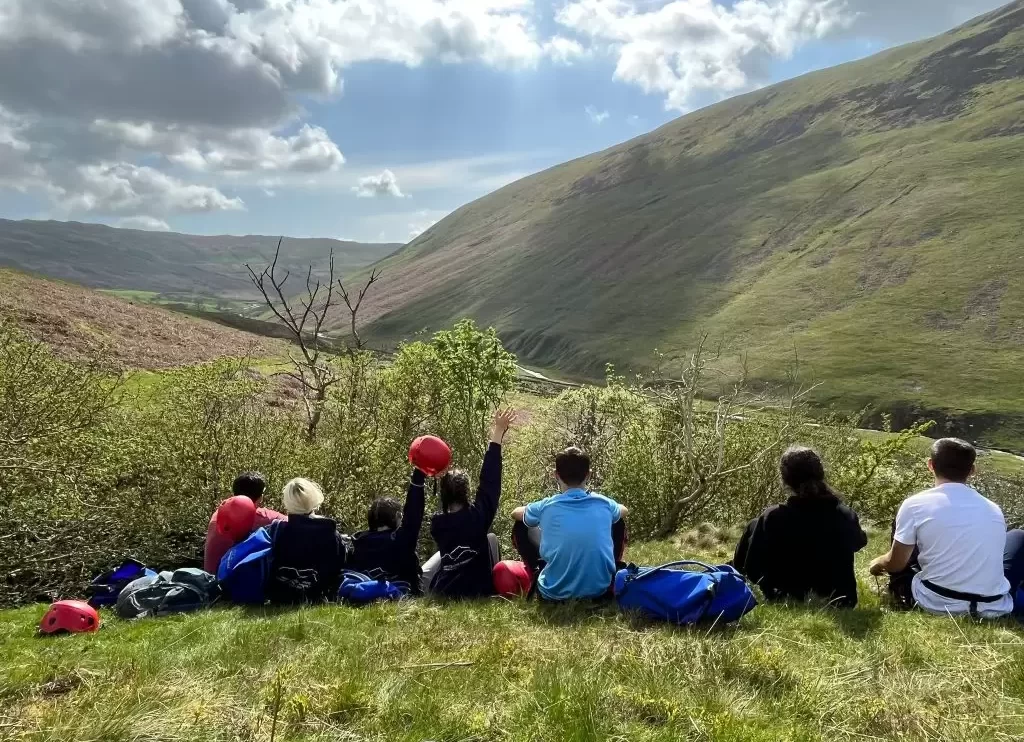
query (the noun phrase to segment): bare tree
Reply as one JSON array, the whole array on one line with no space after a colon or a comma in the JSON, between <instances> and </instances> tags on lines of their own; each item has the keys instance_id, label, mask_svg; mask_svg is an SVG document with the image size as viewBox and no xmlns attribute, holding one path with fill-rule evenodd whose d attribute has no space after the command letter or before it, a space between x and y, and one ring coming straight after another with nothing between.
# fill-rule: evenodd
<instances>
[{"instance_id":1,"label":"bare tree","mask_svg":"<svg viewBox=\"0 0 1024 742\"><path fill-rule=\"evenodd\" d=\"M700 397L708 370L707 334L700 338L695 350L687 356L681 376L676 379L658 381L649 391L657 400L662 413L659 434L661 453L672 464L667 467L669 481L663 483L673 495L671 505L652 537L663 538L673 533L686 515L700 510L715 494L716 485L728 477L756 466L764 457L776 452L788 437L792 428L799 423L796 413L799 403L811 390L800 388L796 377L792 378L787 399L780 402L748 391L745 362L740 376L717 400L713 409ZM770 413L781 416L781 422L765 444L743 463L728 465L726 453L729 427Z\"/></svg>"},{"instance_id":2,"label":"bare tree","mask_svg":"<svg viewBox=\"0 0 1024 742\"><path fill-rule=\"evenodd\" d=\"M308 268L305 283L305 293L289 300L286 285L292 273L287 270L281 271L278 266L283 238L277 244L273 261L258 273L247 263L245 265L253 283L263 296L264 302L286 329L298 348L299 356L289 351L289 359L295 369L284 374L299 383L307 416L306 435L311 440L315 438L329 390L340 381L331 362L329 347L325 343L325 327L338 300L337 289L350 314L354 348L349 344L348 351L353 352L361 349L363 344L356 328L357 313L369 289L380 277L379 271L373 271L353 302L341 279L335 279L335 263L333 249L329 254L328 275L325 282L314 276L312 264Z\"/></svg>"},{"instance_id":3,"label":"bare tree","mask_svg":"<svg viewBox=\"0 0 1024 742\"><path fill-rule=\"evenodd\" d=\"M381 274L378 269L373 269L365 285L359 290L354 304L349 293L340 278L337 283L338 287L350 315L350 330L355 350L362 350L364 346L363 342L357 330L357 315L363 301L367 293L374 283L378 281Z\"/></svg>"}]
</instances>

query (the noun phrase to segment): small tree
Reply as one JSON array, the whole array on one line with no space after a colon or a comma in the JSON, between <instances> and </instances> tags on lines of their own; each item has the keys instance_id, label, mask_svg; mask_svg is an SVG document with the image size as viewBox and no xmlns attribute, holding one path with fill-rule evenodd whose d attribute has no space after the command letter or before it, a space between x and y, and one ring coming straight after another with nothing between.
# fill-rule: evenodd
<instances>
[{"instance_id":1,"label":"small tree","mask_svg":"<svg viewBox=\"0 0 1024 742\"><path fill-rule=\"evenodd\" d=\"M307 418L306 435L309 440L315 439L329 389L340 381L325 346L325 326L337 301L335 286L350 314L352 340L348 347L350 354L362 349L362 341L357 331L357 315L362 302L370 288L380 278L380 273L374 269L353 302L341 279L335 279L335 266L333 250L329 253L328 276L325 282L313 275L313 265L309 266L305 283L305 294L289 301L285 288L291 274L287 269L281 276L278 266L283 238L277 244L273 261L258 273L247 262L246 266L252 282L263 296L264 302L286 329L299 350L300 356L289 353L289 359L295 369L284 374L299 383Z\"/></svg>"}]
</instances>

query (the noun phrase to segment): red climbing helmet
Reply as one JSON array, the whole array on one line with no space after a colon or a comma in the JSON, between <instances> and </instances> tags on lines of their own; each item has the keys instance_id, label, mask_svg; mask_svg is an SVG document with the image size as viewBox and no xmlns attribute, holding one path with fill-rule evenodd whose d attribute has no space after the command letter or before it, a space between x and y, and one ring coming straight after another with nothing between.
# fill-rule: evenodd
<instances>
[{"instance_id":1,"label":"red climbing helmet","mask_svg":"<svg viewBox=\"0 0 1024 742\"><path fill-rule=\"evenodd\" d=\"M523 562L505 560L495 565L492 571L493 584L496 592L500 595L507 597L515 597L529 594L532 583L531 575L528 568Z\"/></svg>"},{"instance_id":2,"label":"red climbing helmet","mask_svg":"<svg viewBox=\"0 0 1024 742\"><path fill-rule=\"evenodd\" d=\"M246 496L234 496L222 502L216 512L217 530L223 535L228 537L237 542L247 538L254 528L256 519L256 506L253 500Z\"/></svg>"},{"instance_id":3,"label":"red climbing helmet","mask_svg":"<svg viewBox=\"0 0 1024 742\"><path fill-rule=\"evenodd\" d=\"M100 625L100 618L97 610L85 602L77 600L62 600L52 604L40 622L39 631L44 634L52 634L62 632L76 633L97 631Z\"/></svg>"},{"instance_id":4,"label":"red climbing helmet","mask_svg":"<svg viewBox=\"0 0 1024 742\"><path fill-rule=\"evenodd\" d=\"M409 462L432 478L447 469L451 461L451 451L449 446L441 439L435 436L430 435L417 438L412 442L409 451Z\"/></svg>"}]
</instances>

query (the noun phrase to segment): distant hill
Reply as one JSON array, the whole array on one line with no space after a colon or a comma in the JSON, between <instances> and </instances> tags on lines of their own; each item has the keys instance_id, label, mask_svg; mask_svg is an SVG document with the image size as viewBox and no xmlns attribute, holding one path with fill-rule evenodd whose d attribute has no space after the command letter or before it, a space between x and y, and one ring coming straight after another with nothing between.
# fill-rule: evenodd
<instances>
[{"instance_id":1,"label":"distant hill","mask_svg":"<svg viewBox=\"0 0 1024 742\"><path fill-rule=\"evenodd\" d=\"M747 350L755 378L778 379L797 356L805 376L825 381L817 399L852 410L868 404L904 419L920 414L937 414L955 428L1024 447L1024 68L1024 2L1018 1L944 35L783 83L700 110L629 142L523 179L458 210L381 264L385 277L362 313L378 339L395 339L469 315L497 327L502 337L528 363L596 378L609 360L621 368L647 365L655 348L677 354L705 330L730 360Z\"/></svg>"},{"instance_id":2,"label":"distant hill","mask_svg":"<svg viewBox=\"0 0 1024 742\"><path fill-rule=\"evenodd\" d=\"M52 347L58 354L71 359L90 358L99 351L114 365L123 369L157 369L184 366L226 357L250 356L257 359L285 355L288 345L282 340L270 339L156 307L135 304L95 291L59 281L37 278L13 271L0 269L0 321L10 320L33 337Z\"/></svg>"},{"instance_id":3,"label":"distant hill","mask_svg":"<svg viewBox=\"0 0 1024 742\"><path fill-rule=\"evenodd\" d=\"M0 265L70 281L94 288L192 294L203 296L247 298L254 295L244 267L246 261L259 263L272 257L279 237L272 236L204 236L114 228L102 225L73 222L0 220ZM334 249L337 273L343 275L364 267L394 252L401 245L350 242L330 239L285 239L281 265L304 277L311 263L319 271L325 270L330 249Z\"/></svg>"}]
</instances>

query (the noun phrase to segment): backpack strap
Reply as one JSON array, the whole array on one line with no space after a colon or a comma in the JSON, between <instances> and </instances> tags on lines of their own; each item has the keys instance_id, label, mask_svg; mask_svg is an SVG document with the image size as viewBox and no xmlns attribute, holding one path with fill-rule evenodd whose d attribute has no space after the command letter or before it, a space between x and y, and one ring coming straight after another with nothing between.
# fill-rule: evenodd
<instances>
[{"instance_id":1,"label":"backpack strap","mask_svg":"<svg viewBox=\"0 0 1024 742\"><path fill-rule=\"evenodd\" d=\"M700 567L702 572L711 573L715 573L720 570L702 562L690 560L681 560L663 564L640 572L640 568L633 564L628 565L627 569L628 573L624 586L632 582L644 579L660 572L672 570L677 567L692 566Z\"/></svg>"}]
</instances>

